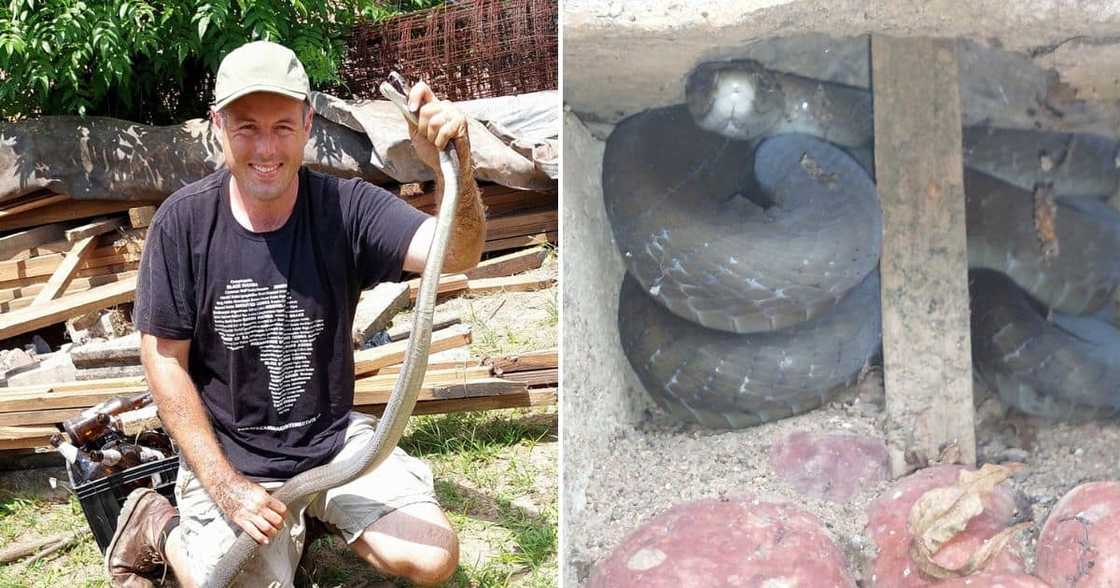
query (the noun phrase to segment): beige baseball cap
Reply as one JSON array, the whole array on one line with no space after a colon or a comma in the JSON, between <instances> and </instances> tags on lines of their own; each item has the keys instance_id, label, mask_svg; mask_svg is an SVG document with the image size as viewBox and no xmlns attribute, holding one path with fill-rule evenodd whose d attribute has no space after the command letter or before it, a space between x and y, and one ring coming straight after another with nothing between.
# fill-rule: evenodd
<instances>
[{"instance_id":1,"label":"beige baseball cap","mask_svg":"<svg viewBox=\"0 0 1120 588\"><path fill-rule=\"evenodd\" d=\"M215 85L213 109L220 110L240 97L256 92L271 92L306 101L310 92L309 80L301 63L293 51L279 44L267 41L256 41L245 44L229 53L220 64Z\"/></svg>"}]
</instances>

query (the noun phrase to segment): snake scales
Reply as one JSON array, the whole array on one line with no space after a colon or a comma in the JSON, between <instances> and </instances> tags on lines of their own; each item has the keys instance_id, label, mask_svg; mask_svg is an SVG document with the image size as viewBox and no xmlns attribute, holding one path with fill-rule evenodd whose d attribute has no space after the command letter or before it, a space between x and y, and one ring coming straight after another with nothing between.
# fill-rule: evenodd
<instances>
[{"instance_id":1,"label":"snake scales","mask_svg":"<svg viewBox=\"0 0 1120 588\"><path fill-rule=\"evenodd\" d=\"M882 235L882 217L872 177L872 100L865 90L770 71L749 60L698 65L686 82L686 104L648 110L624 119L607 139L602 178L607 215L628 272L620 293L619 329L623 350L651 396L669 413L716 428L749 426L811 410L851 384L878 351L881 337L877 267ZM1087 315L1102 308L1120 282L1120 216L1100 200L1118 188L1117 141L1100 136L978 127L964 129L970 267L989 270L1007 286L994 288L984 273L974 286L974 314L1031 299L1031 307ZM1120 335L1076 347L1032 331L1006 327L1024 313L1002 313L1000 320L973 319L977 370L1009 402L1023 410L1057 418L1072 415L1071 406L1089 406L1095 415L1120 407L1115 378L1083 376L1091 361L1066 362L1082 371L1024 384L1017 371L999 362L1018 345L1085 358L1086 349L1120 345ZM1039 206L1049 211L1048 242L1040 244ZM1060 329L1043 311L1039 329ZM1113 328L1093 321L1096 330Z\"/></svg>"}]
</instances>

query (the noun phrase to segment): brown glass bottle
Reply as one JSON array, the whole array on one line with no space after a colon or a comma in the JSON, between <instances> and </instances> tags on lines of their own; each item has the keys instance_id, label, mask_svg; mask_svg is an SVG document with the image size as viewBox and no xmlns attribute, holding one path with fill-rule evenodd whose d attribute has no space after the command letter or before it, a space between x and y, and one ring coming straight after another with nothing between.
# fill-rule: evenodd
<instances>
[{"instance_id":1,"label":"brown glass bottle","mask_svg":"<svg viewBox=\"0 0 1120 588\"><path fill-rule=\"evenodd\" d=\"M63 427L67 434L71 443L80 448L104 436L110 429L110 416L106 414L87 409L75 417L64 421Z\"/></svg>"},{"instance_id":2,"label":"brown glass bottle","mask_svg":"<svg viewBox=\"0 0 1120 588\"><path fill-rule=\"evenodd\" d=\"M132 396L116 396L81 412L78 416L64 421L63 426L70 438L70 442L76 446L81 447L99 439L111 430L111 417L121 413L144 407L152 402L152 396L148 391Z\"/></svg>"},{"instance_id":3,"label":"brown glass bottle","mask_svg":"<svg viewBox=\"0 0 1120 588\"><path fill-rule=\"evenodd\" d=\"M152 402L152 396L148 391L131 396L117 396L109 399L89 409L91 411L105 414L111 416L138 409L148 405Z\"/></svg>"},{"instance_id":4,"label":"brown glass bottle","mask_svg":"<svg viewBox=\"0 0 1120 588\"><path fill-rule=\"evenodd\" d=\"M169 436L162 432L153 430L143 432L136 436L135 440L140 445L152 448L160 451L166 456L170 456L176 454L171 440Z\"/></svg>"}]
</instances>

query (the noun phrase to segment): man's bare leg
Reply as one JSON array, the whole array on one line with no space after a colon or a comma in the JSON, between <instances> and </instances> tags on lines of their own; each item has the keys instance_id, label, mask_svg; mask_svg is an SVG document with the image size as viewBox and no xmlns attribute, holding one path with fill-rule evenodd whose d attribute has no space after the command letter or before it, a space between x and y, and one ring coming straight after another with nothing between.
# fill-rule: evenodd
<instances>
[{"instance_id":1,"label":"man's bare leg","mask_svg":"<svg viewBox=\"0 0 1120 588\"><path fill-rule=\"evenodd\" d=\"M371 524L351 546L352 550L382 573L405 578L415 584L423 586L438 586L447 581L457 569L459 560L459 546L457 534L438 505L430 503L418 503L395 510Z\"/></svg>"},{"instance_id":2,"label":"man's bare leg","mask_svg":"<svg viewBox=\"0 0 1120 588\"><path fill-rule=\"evenodd\" d=\"M181 531L181 527L176 527L169 535L166 541L164 551L165 560L167 561L180 584L184 588L197 588L191 573L190 566L182 539Z\"/></svg>"}]
</instances>

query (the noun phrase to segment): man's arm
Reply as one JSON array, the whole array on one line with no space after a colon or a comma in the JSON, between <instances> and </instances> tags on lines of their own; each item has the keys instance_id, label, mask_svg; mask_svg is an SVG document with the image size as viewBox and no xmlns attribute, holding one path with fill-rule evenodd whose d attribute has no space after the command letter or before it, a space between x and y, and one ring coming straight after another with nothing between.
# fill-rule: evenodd
<instances>
[{"instance_id":1,"label":"man's arm","mask_svg":"<svg viewBox=\"0 0 1120 588\"><path fill-rule=\"evenodd\" d=\"M418 157L433 169L436 179L435 191L437 207L441 206L445 181L438 162L438 152L450 142L454 142L459 165L458 184L459 201L451 231L450 240L443 268L444 273L463 272L478 265L485 243L486 230L485 211L478 186L474 178L466 117L450 103L437 100L426 84L419 82L413 88L408 102L413 111L418 111L418 125L410 125L411 138ZM422 271L435 235L436 219L424 221L410 243L404 264L404 270L412 272Z\"/></svg>"},{"instance_id":2,"label":"man's arm","mask_svg":"<svg viewBox=\"0 0 1120 588\"><path fill-rule=\"evenodd\" d=\"M266 543L279 532L286 508L283 503L271 497L263 487L244 477L231 466L218 443L205 408L187 370L191 341L156 337L145 333L141 340L141 354L146 376L164 428L175 440L195 475L220 509L259 543Z\"/></svg>"}]
</instances>

